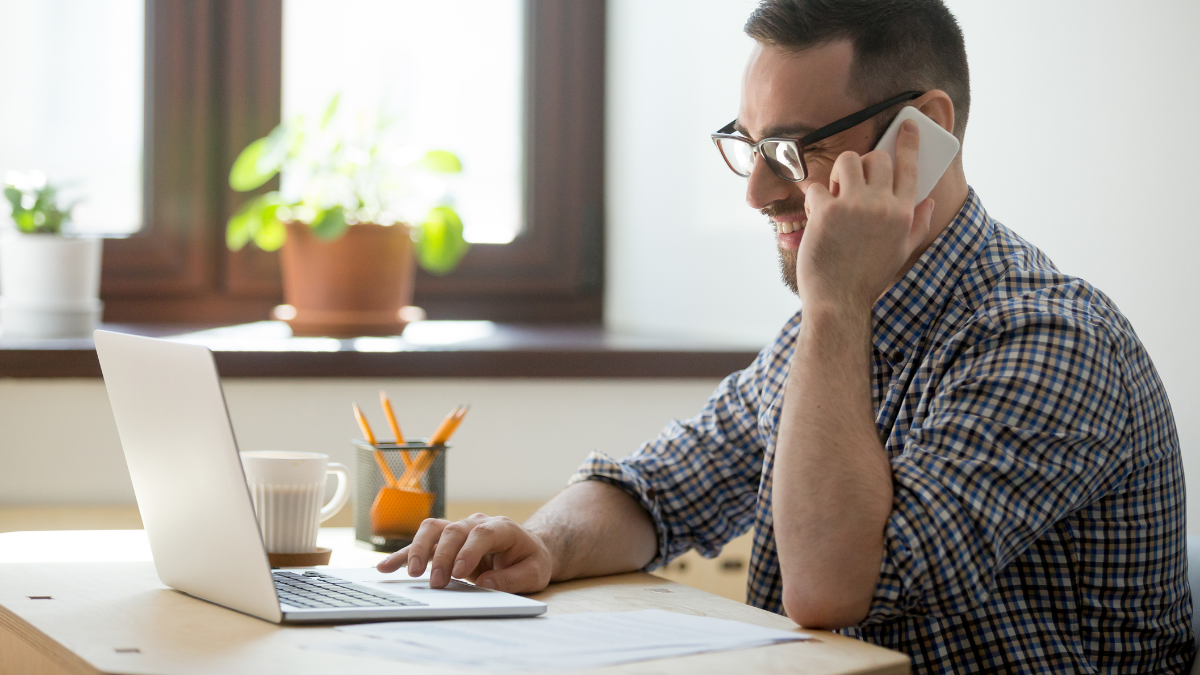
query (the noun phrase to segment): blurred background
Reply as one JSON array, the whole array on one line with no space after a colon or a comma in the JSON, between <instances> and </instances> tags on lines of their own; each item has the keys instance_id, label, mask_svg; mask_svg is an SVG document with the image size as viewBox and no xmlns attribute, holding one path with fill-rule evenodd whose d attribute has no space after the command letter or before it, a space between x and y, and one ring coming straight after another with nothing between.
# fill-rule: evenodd
<instances>
[{"instance_id":1,"label":"blurred background","mask_svg":"<svg viewBox=\"0 0 1200 675\"><path fill-rule=\"evenodd\" d=\"M101 294L106 322L212 326L264 320L281 300L277 254L249 246L235 253L225 245L226 223L257 192L237 193L227 183L232 162L247 145L295 115L320 116L336 93L347 124L394 117L401 158L440 148L459 157L463 171L445 178L437 198L458 210L470 249L450 274L418 273L415 302L433 319L595 325L610 333L707 340L751 352L766 344L799 304L779 280L773 235L764 218L743 204L744 183L725 168L707 136L736 115L741 72L752 42L741 31L753 0L282 0L0 0L0 62L7 66L0 120L0 172L39 170L80 200L73 219L79 232L106 236ZM1186 0L947 2L965 32L973 97L963 153L967 175L991 215L1046 251L1062 270L1088 280L1112 297L1138 330L1171 396L1189 477L1200 482L1200 362L1191 343L1200 331L1193 281L1200 240L1193 197L1200 182L1200 94L1194 73L1200 72L1200 5ZM404 378L240 379L226 383L230 409L242 446L321 450L345 461L355 431L345 403L386 386L407 411L432 423L458 401L474 403L449 479L450 499L536 502L553 495L589 449L624 455L674 417L692 416L720 378L707 374L693 378L591 379ZM99 379L0 379L0 504L131 504L132 493ZM1191 530L1200 535L1200 499L1191 500Z\"/></svg>"}]
</instances>

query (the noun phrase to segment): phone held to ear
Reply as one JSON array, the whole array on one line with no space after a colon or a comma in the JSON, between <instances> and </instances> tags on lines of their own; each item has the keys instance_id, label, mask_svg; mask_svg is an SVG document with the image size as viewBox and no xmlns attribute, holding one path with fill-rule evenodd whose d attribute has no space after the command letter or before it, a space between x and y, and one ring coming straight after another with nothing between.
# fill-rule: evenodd
<instances>
[{"instance_id":1,"label":"phone held to ear","mask_svg":"<svg viewBox=\"0 0 1200 675\"><path fill-rule=\"evenodd\" d=\"M958 139L916 108L912 106L904 106L881 137L875 149L887 152L892 158L894 166L896 155L896 140L900 126L905 120L912 119L917 123L919 131L918 170L918 179L916 205L925 200L959 151L960 145Z\"/></svg>"}]
</instances>

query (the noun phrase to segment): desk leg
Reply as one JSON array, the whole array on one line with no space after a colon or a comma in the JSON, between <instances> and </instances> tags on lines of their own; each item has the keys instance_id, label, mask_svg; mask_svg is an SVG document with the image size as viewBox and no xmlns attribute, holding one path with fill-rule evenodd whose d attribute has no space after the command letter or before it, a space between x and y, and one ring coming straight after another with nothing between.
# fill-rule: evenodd
<instances>
[{"instance_id":1,"label":"desk leg","mask_svg":"<svg viewBox=\"0 0 1200 675\"><path fill-rule=\"evenodd\" d=\"M7 675L100 675L98 671L83 660L0 605L0 673Z\"/></svg>"}]
</instances>

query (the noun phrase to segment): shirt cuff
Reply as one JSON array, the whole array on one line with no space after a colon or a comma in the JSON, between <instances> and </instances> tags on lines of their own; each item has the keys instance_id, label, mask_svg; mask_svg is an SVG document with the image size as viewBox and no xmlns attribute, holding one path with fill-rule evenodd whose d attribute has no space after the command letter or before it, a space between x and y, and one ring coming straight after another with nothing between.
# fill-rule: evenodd
<instances>
[{"instance_id":1,"label":"shirt cuff","mask_svg":"<svg viewBox=\"0 0 1200 675\"><path fill-rule=\"evenodd\" d=\"M579 468L568 481L568 486L581 482L591 480L603 482L618 487L634 498L651 517L657 534L657 554L642 570L650 572L670 562L669 547L669 534L656 491L635 471L621 461L614 460L605 454L598 451L592 451Z\"/></svg>"}]
</instances>

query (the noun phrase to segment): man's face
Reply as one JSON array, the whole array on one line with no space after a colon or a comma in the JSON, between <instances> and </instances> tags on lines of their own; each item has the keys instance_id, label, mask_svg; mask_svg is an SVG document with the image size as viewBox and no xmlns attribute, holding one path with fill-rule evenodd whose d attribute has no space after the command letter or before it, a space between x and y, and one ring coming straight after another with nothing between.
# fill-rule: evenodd
<instances>
[{"instance_id":1,"label":"man's face","mask_svg":"<svg viewBox=\"0 0 1200 675\"><path fill-rule=\"evenodd\" d=\"M859 100L847 92L854 47L847 41L840 41L800 52L791 52L775 47L755 46L744 73L742 97L736 128L754 142L769 137L797 138L876 102ZM804 195L811 184L820 183L827 187L834 162L841 153L849 150L862 154L869 152L876 135L875 121L870 120L803 149L809 176L797 184L786 181L774 174L764 161L756 161L747 185L747 203L767 215L776 234L783 280L793 292L797 292L796 260L805 225Z\"/></svg>"}]
</instances>

